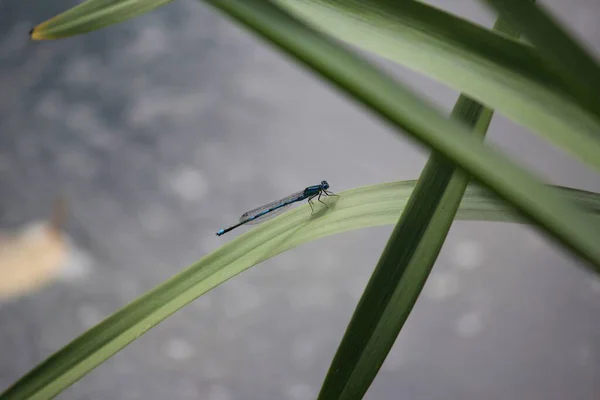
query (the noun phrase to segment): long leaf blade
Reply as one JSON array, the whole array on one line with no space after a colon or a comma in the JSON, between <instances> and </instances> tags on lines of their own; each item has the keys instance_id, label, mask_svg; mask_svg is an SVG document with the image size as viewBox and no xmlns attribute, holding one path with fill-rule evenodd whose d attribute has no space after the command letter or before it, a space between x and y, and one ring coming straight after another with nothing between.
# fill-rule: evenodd
<instances>
[{"instance_id":1,"label":"long leaf blade","mask_svg":"<svg viewBox=\"0 0 600 400\"><path fill-rule=\"evenodd\" d=\"M600 169L600 143L598 139L600 127L596 104L578 96L578 92L540 58L535 49L494 34L486 29L417 1L369 0L273 0L319 29L343 40L405 65L443 82L504 114L509 118L531 129L595 168ZM91 31L131 18L168 2L168 0L88 0L82 4L37 26L31 33L34 40L55 39Z\"/></svg>"},{"instance_id":2,"label":"long leaf blade","mask_svg":"<svg viewBox=\"0 0 600 400\"><path fill-rule=\"evenodd\" d=\"M532 130L595 168L600 170L600 144L598 140L600 133L600 121L587 99L578 99L577 92L552 68L539 55L536 49L499 35L487 29L418 1L372 0L272 0L315 28L336 38L401 64L444 83Z\"/></svg>"},{"instance_id":3,"label":"long leaf blade","mask_svg":"<svg viewBox=\"0 0 600 400\"><path fill-rule=\"evenodd\" d=\"M596 115L600 115L600 66L584 48L556 22L549 11L545 10L543 6L520 0L482 0L494 7L502 17L523 31L524 35L535 45L537 50L547 59L560 70L562 75L570 82L572 88Z\"/></svg>"},{"instance_id":4,"label":"long leaf blade","mask_svg":"<svg viewBox=\"0 0 600 400\"><path fill-rule=\"evenodd\" d=\"M459 170L441 154L434 152L429 159L401 217L386 246L353 315L325 379L318 400L346 399L361 399L367 391L384 361L418 297L435 262L458 208L469 178L467 174ZM483 113L483 106L461 95L453 112L457 117L470 122L470 126L476 126L482 116L486 121L479 125L487 128L492 113ZM476 133L480 135L486 134L483 130Z\"/></svg>"},{"instance_id":5,"label":"long leaf blade","mask_svg":"<svg viewBox=\"0 0 600 400\"><path fill-rule=\"evenodd\" d=\"M88 0L38 25L31 30L30 35L33 40L46 40L62 38L89 32L121 22L125 21L164 5L173 0Z\"/></svg>"},{"instance_id":6,"label":"long leaf blade","mask_svg":"<svg viewBox=\"0 0 600 400\"><path fill-rule=\"evenodd\" d=\"M369 388L398 336L418 298L432 269L458 210L470 177L447 160L443 155L433 152L423 170L412 195L384 251L352 317L322 386L318 399L361 399ZM464 122L477 137L484 138L494 112L461 93L450 116ZM519 34L501 18L493 27L518 38Z\"/></svg>"},{"instance_id":7,"label":"long leaf blade","mask_svg":"<svg viewBox=\"0 0 600 400\"><path fill-rule=\"evenodd\" d=\"M582 264L596 273L600 273L600 248L597 244L597 239L600 235L600 226L588 220L584 214L558 193L543 185L538 178L492 147L483 145L466 130L463 125L447 118L408 89L367 62L310 28L269 1L261 0L248 0L241 2L233 0L205 0L299 61L395 127L419 142L439 152L468 172L513 205L540 228L587 262Z\"/></svg>"},{"instance_id":8,"label":"long leaf blade","mask_svg":"<svg viewBox=\"0 0 600 400\"><path fill-rule=\"evenodd\" d=\"M208 255L115 313L64 347L18 381L0 395L0 400L16 400L26 399L39 400L52 398L160 322L201 295L247 269L278 254L307 242L338 233L362 228L396 223L417 181L405 181L366 186L338 193L341 197L325 212L317 211L312 218L310 208L306 205L296 208L241 235ZM486 189L477 185L469 185L457 214L458 220L511 222L524 223L523 219L501 200ZM555 188L586 211L588 217L600 223L600 194L564 188Z\"/></svg>"}]
</instances>

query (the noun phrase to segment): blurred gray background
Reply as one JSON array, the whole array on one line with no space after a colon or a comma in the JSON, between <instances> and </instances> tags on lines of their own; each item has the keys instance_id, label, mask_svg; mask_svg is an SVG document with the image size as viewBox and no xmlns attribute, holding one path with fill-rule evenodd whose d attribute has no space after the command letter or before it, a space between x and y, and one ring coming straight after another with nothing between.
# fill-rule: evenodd
<instances>
[{"instance_id":1,"label":"blurred gray background","mask_svg":"<svg viewBox=\"0 0 600 400\"><path fill-rule=\"evenodd\" d=\"M73 243L68 265L56 282L32 294L0 303L0 390L97 322L238 234L216 237L213 232L232 223L248 209L327 179L335 192L377 182L417 178L429 153L404 139L318 79L203 4L181 0L129 22L83 36L52 42L28 42L27 32L34 25L76 4L72 1L6 0L0 4L0 229L14 229L45 217L56 195L67 194L72 205L68 231ZM424 291L366 399L600 399L600 281L576 266L578 262L528 227L509 224L456 222ZM393 228L388 226L341 234L304 245L257 266L203 296L143 336L60 395L61 399L116 399L299 400L314 399L360 295ZM488 139L554 183L600 192L600 180L594 173L505 118L494 116ZM598 53L600 48L600 4L595 0L544 1ZM369 57L449 112L458 94L407 69ZM495 16L474 0L437 0L436 5L491 27Z\"/></svg>"}]
</instances>

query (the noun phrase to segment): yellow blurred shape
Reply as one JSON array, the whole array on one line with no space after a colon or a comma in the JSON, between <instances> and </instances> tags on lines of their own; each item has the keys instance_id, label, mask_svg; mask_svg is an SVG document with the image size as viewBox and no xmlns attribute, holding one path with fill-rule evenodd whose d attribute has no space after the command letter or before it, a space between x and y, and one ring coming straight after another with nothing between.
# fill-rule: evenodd
<instances>
[{"instance_id":1,"label":"yellow blurred shape","mask_svg":"<svg viewBox=\"0 0 600 400\"><path fill-rule=\"evenodd\" d=\"M66 202L61 199L55 202L51 218L43 223L28 227L14 234L0 233L0 299L18 297L36 290L49 283L57 276L67 257L67 247L66 238L62 230L66 218L67 210Z\"/></svg>"}]
</instances>

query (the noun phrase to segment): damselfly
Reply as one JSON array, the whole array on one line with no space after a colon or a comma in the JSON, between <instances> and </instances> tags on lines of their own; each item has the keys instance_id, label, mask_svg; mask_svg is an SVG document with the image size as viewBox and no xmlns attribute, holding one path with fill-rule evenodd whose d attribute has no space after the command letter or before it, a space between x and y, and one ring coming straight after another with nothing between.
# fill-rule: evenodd
<instances>
[{"instance_id":1,"label":"damselfly","mask_svg":"<svg viewBox=\"0 0 600 400\"><path fill-rule=\"evenodd\" d=\"M262 222L279 214L294 203L307 199L312 211L314 211L312 201L316 197L318 201L328 206L321 200L321 196L333 196L340 197L329 191L329 185L327 181L323 181L318 185L310 186L301 191L288 196L280 200L272 202L244 213L240 218L240 223L219 231L215 235L220 236L244 224L254 224Z\"/></svg>"}]
</instances>

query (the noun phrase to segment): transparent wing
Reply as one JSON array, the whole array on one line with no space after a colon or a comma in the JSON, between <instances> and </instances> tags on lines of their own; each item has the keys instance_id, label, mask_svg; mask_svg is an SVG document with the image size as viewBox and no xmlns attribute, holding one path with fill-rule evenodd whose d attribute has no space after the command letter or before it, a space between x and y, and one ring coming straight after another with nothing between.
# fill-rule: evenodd
<instances>
[{"instance_id":1,"label":"transparent wing","mask_svg":"<svg viewBox=\"0 0 600 400\"><path fill-rule=\"evenodd\" d=\"M293 203L303 198L303 192L297 192L282 199L267 204L244 213L240 218L240 222L248 221L247 224L251 225L261 223L278 215L290 208ZM258 217L256 216L264 213L265 214ZM267 210L273 210L268 212Z\"/></svg>"},{"instance_id":2,"label":"transparent wing","mask_svg":"<svg viewBox=\"0 0 600 400\"><path fill-rule=\"evenodd\" d=\"M258 224L273 218L287 210L291 207L293 203L290 203L277 209L247 222L248 225L251 225Z\"/></svg>"}]
</instances>

